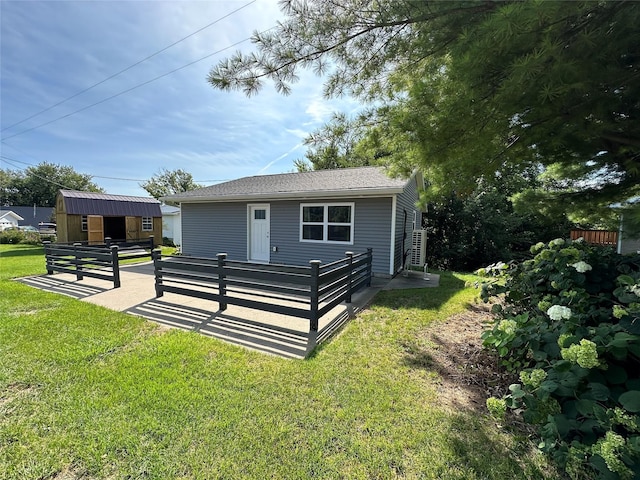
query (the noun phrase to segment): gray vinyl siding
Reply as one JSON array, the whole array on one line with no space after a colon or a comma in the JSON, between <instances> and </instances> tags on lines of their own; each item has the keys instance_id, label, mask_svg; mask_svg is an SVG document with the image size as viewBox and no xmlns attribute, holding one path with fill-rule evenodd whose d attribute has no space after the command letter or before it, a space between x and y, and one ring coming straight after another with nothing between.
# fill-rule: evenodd
<instances>
[{"instance_id":1,"label":"gray vinyl siding","mask_svg":"<svg viewBox=\"0 0 640 480\"><path fill-rule=\"evenodd\" d=\"M219 253L228 253L228 259L242 261L247 260L247 208L245 203L210 203L196 204L182 203L182 251L186 255L214 258Z\"/></svg>"},{"instance_id":2,"label":"gray vinyl siding","mask_svg":"<svg viewBox=\"0 0 640 480\"><path fill-rule=\"evenodd\" d=\"M624 255L632 253L640 253L640 239L625 238L623 236L620 247L620 254Z\"/></svg>"},{"instance_id":3,"label":"gray vinyl siding","mask_svg":"<svg viewBox=\"0 0 640 480\"><path fill-rule=\"evenodd\" d=\"M373 273L389 275L391 212L392 197L370 199L334 199L314 200L309 202L291 201L271 202L271 247L277 247L277 252L271 252L271 263L302 265L308 265L309 260L319 260L323 263L328 263L344 257L346 251L357 253L365 252L367 248L373 248ZM300 241L300 203L341 203L354 202L354 244L313 243Z\"/></svg>"},{"instance_id":4,"label":"gray vinyl siding","mask_svg":"<svg viewBox=\"0 0 640 480\"><path fill-rule=\"evenodd\" d=\"M347 251L358 253L364 252L368 248L373 248L373 272L377 274L389 275L392 197L366 199L316 199L312 201L264 201L270 205L270 262L276 264L308 265L310 260L319 260L324 264L343 258ZM226 252L229 259L246 261L247 257L247 203L241 202L224 203L182 204L183 251L185 255L212 257L221 252ZM309 243L300 241L300 203L341 203L354 203L354 244Z\"/></svg>"},{"instance_id":5,"label":"gray vinyl siding","mask_svg":"<svg viewBox=\"0 0 640 480\"><path fill-rule=\"evenodd\" d=\"M394 253L394 271L396 272L403 268L404 256L405 252L411 249L411 242L414 216L414 212L417 212L416 216L418 224L416 228L420 228L421 215L416 203L419 198L417 183L414 176L406 186L403 193L397 196L396 211L396 225ZM405 219L405 211L406 213L406 222Z\"/></svg>"}]
</instances>

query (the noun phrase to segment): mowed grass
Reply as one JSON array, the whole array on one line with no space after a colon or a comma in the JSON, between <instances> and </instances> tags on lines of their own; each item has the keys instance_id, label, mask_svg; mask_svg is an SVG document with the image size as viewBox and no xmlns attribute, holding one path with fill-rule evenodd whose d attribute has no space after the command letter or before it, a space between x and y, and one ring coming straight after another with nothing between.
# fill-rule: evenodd
<instances>
[{"instance_id":1,"label":"mowed grass","mask_svg":"<svg viewBox=\"0 0 640 480\"><path fill-rule=\"evenodd\" d=\"M44 273L42 250L32 247L0 246L0 479L136 478L259 479L373 479L453 479L558 478L525 439L501 429L488 417L469 412L448 410L438 401L438 375L411 362L405 347L424 328L464 309L477 292L464 286L465 276L442 274L440 288L379 293L372 307L350 322L342 332L307 360L287 360L247 350L195 333L161 329L146 321L66 297L33 289L8 278Z\"/></svg>"}]
</instances>

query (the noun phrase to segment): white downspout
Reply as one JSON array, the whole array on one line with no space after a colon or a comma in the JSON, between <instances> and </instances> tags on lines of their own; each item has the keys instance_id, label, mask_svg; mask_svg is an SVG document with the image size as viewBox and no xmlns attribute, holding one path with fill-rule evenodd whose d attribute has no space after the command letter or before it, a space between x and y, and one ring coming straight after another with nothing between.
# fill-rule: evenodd
<instances>
[{"instance_id":1,"label":"white downspout","mask_svg":"<svg viewBox=\"0 0 640 480\"><path fill-rule=\"evenodd\" d=\"M622 253L622 245L623 225L623 214L621 214L618 234L617 247L617 253L620 254Z\"/></svg>"},{"instance_id":2,"label":"white downspout","mask_svg":"<svg viewBox=\"0 0 640 480\"><path fill-rule=\"evenodd\" d=\"M392 199L392 206L391 229L390 256L389 267L389 273L392 277L395 273L394 269L395 253L395 240L397 217L397 196L393 194Z\"/></svg>"}]
</instances>

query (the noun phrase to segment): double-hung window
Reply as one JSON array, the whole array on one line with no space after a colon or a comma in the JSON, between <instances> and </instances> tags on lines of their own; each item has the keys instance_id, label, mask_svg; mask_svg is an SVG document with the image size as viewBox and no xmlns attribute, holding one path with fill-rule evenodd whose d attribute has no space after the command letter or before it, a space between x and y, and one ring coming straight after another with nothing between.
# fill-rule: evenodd
<instances>
[{"instance_id":1,"label":"double-hung window","mask_svg":"<svg viewBox=\"0 0 640 480\"><path fill-rule=\"evenodd\" d=\"M81 231L85 232L88 231L88 216L86 215L82 215L81 218Z\"/></svg>"},{"instance_id":2,"label":"double-hung window","mask_svg":"<svg viewBox=\"0 0 640 480\"><path fill-rule=\"evenodd\" d=\"M354 203L331 203L329 204L301 204L301 217L300 240L306 242L338 243L353 244Z\"/></svg>"},{"instance_id":3,"label":"double-hung window","mask_svg":"<svg viewBox=\"0 0 640 480\"><path fill-rule=\"evenodd\" d=\"M149 231L153 231L153 218L151 217L142 217L142 231L149 232Z\"/></svg>"}]
</instances>

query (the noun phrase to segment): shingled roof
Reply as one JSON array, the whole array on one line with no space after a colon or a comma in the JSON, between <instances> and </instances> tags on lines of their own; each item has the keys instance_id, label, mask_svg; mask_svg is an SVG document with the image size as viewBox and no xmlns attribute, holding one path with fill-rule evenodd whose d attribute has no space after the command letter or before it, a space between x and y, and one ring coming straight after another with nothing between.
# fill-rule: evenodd
<instances>
[{"instance_id":1,"label":"shingled roof","mask_svg":"<svg viewBox=\"0 0 640 480\"><path fill-rule=\"evenodd\" d=\"M174 195L163 197L163 200L174 202L233 201L263 199L308 198L360 196L380 196L401 193L407 183L406 179L390 178L382 167L360 167L354 168L268 175L250 176Z\"/></svg>"},{"instance_id":2,"label":"shingled roof","mask_svg":"<svg viewBox=\"0 0 640 480\"><path fill-rule=\"evenodd\" d=\"M60 190L59 194L63 197L66 214L85 215L161 217L160 202L154 198L146 197L116 195L88 192L83 192L68 190Z\"/></svg>"}]
</instances>

